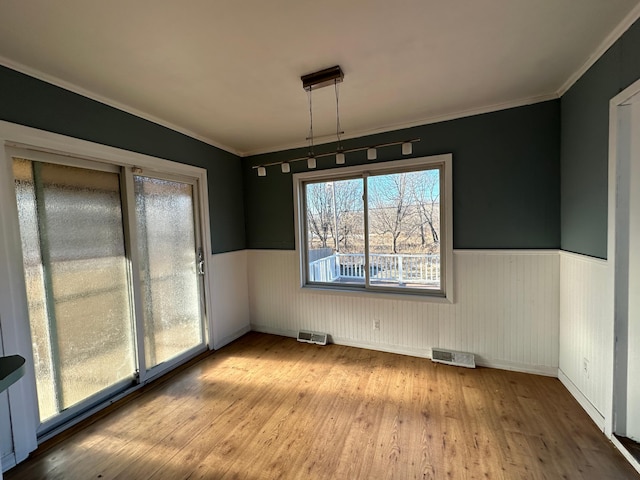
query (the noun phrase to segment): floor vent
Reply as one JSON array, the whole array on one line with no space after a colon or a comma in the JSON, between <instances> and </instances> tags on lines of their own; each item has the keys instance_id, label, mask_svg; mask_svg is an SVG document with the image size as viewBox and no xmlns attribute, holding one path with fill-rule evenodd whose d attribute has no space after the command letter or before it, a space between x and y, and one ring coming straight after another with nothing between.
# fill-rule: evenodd
<instances>
[{"instance_id":1,"label":"floor vent","mask_svg":"<svg viewBox=\"0 0 640 480\"><path fill-rule=\"evenodd\" d=\"M460 366L468 368L475 368L475 356L471 353L448 350L437 348L432 348L432 361L449 365Z\"/></svg>"},{"instance_id":2,"label":"floor vent","mask_svg":"<svg viewBox=\"0 0 640 480\"><path fill-rule=\"evenodd\" d=\"M300 330L298 334L297 340L300 342L311 343L321 345L327 345L327 333L321 333L305 331Z\"/></svg>"}]
</instances>

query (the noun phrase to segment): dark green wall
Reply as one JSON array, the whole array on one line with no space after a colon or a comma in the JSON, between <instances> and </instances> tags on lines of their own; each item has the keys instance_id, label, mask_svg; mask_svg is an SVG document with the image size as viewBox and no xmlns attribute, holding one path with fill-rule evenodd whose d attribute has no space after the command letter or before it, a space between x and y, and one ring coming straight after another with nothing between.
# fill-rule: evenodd
<instances>
[{"instance_id":1,"label":"dark green wall","mask_svg":"<svg viewBox=\"0 0 640 480\"><path fill-rule=\"evenodd\" d=\"M565 94L561 100L561 249L605 259L607 255L607 200L608 178L609 103L612 98L640 77L640 22L636 22Z\"/></svg>"},{"instance_id":2,"label":"dark green wall","mask_svg":"<svg viewBox=\"0 0 640 480\"><path fill-rule=\"evenodd\" d=\"M345 148L390 142L420 137L422 142L414 144L414 157L448 153L453 153L454 248L465 249L501 249L514 248L531 249L560 248L559 199L560 101L551 101L542 103L346 141ZM306 148L243 158L244 173L247 247L255 249L295 249L292 179L290 174L282 174L277 166L269 167L267 177L258 177L251 166L305 156ZM399 146L378 150L378 162L403 158ZM347 154L347 165L367 163L365 152ZM333 157L318 160L318 169L335 167ZM306 169L306 162L292 163L292 173ZM317 153L335 150L335 144L315 148Z\"/></svg>"},{"instance_id":3,"label":"dark green wall","mask_svg":"<svg viewBox=\"0 0 640 480\"><path fill-rule=\"evenodd\" d=\"M0 119L77 138L200 167L207 168L212 242L214 253L245 249L243 192L241 162L237 156L141 118L9 69L0 66Z\"/></svg>"}]
</instances>

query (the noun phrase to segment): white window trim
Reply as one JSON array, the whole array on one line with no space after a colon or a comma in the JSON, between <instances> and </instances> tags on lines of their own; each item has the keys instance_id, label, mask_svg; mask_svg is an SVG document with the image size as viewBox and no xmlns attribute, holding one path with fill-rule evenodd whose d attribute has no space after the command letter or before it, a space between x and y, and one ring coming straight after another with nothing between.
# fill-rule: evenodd
<instances>
[{"instance_id":1,"label":"white window trim","mask_svg":"<svg viewBox=\"0 0 640 480\"><path fill-rule=\"evenodd\" d=\"M438 303L454 303L453 258L453 217L452 154L438 155L360 165L297 173L292 176L294 199L295 240L296 252L298 257L300 286L303 291L344 295L369 295L382 298L388 297L419 300ZM425 168L439 164L443 165L441 188L441 203L444 207L444 213L441 226L441 254L445 253L442 269L444 273L444 279L442 286L445 294L434 295L425 290L397 291L378 291L361 288L356 289L347 287L330 285L307 285L306 280L305 249L303 244L305 236L304 227L305 223L304 212L300 207L304 202L304 182L329 180L341 177L384 171L404 170L414 168Z\"/></svg>"},{"instance_id":2,"label":"white window trim","mask_svg":"<svg viewBox=\"0 0 640 480\"><path fill-rule=\"evenodd\" d=\"M200 192L198 203L202 228L202 247L205 252L211 252L210 223L206 169L133 152L7 122L0 120L0 339L4 356L17 354L27 358L26 371L23 379L9 388L10 416L12 427L15 463L23 461L37 446L38 413L35 377L29 328L28 315L15 191L13 183L13 166L10 151L16 148L34 150L68 157L68 165L74 165L76 158L132 168L137 167L148 173L168 173L193 178L198 182ZM204 290L206 302L205 307L205 319L208 347L213 349L214 313L210 288L210 254L204 254L205 268ZM141 388L141 383L129 391Z\"/></svg>"}]
</instances>

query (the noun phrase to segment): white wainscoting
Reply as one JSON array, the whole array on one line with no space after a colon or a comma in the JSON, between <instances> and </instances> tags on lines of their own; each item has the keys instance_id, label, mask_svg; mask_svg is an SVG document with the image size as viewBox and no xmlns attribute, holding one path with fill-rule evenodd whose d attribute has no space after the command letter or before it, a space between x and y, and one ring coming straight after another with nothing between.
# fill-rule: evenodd
<instances>
[{"instance_id":1,"label":"white wainscoting","mask_svg":"<svg viewBox=\"0 0 640 480\"><path fill-rule=\"evenodd\" d=\"M454 252L455 300L454 304L420 301L404 296L391 298L359 294L329 293L300 288L298 254L294 251L248 250L248 276L251 325L253 330L295 337L299 328L329 333L335 343L426 357L430 356L432 346L474 352L479 365L556 376L558 367L559 259L558 251L475 250ZM373 330L373 319L380 319L380 330Z\"/></svg>"},{"instance_id":2,"label":"white wainscoting","mask_svg":"<svg viewBox=\"0 0 640 480\"><path fill-rule=\"evenodd\" d=\"M610 399L613 365L613 305L612 290L609 285L610 279L609 265L607 261L563 251L560 254L560 319L559 340L560 344L559 373L560 379L601 429L605 428L604 424Z\"/></svg>"},{"instance_id":3,"label":"white wainscoting","mask_svg":"<svg viewBox=\"0 0 640 480\"><path fill-rule=\"evenodd\" d=\"M213 348L218 349L250 331L250 322L247 279L247 250L211 255L208 266L210 270L209 280L211 284L212 302L212 321L209 327L213 329Z\"/></svg>"}]
</instances>

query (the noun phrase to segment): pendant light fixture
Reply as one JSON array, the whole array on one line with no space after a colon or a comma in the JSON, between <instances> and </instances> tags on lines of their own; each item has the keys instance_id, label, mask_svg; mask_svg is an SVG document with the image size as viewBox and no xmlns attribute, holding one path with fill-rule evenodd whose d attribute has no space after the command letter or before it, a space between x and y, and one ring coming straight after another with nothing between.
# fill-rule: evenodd
<instances>
[{"instance_id":1,"label":"pendant light fixture","mask_svg":"<svg viewBox=\"0 0 640 480\"><path fill-rule=\"evenodd\" d=\"M316 168L316 162L314 152L314 144L313 121L312 98L312 88L308 88L310 89L306 89L307 93L309 109L309 116L310 120L309 133L307 138L308 142L308 156L307 165L310 170Z\"/></svg>"},{"instance_id":2,"label":"pendant light fixture","mask_svg":"<svg viewBox=\"0 0 640 480\"><path fill-rule=\"evenodd\" d=\"M340 165L346 164L346 154L354 152L366 151L367 160L377 160L377 151L381 148L401 145L402 155L411 155L413 151L412 144L420 141L420 138L411 139L355 148L345 149L342 143L342 137L344 133L341 129L339 103L339 84L343 82L344 74L340 66L336 66L305 75L301 77L303 88L307 93L309 110L309 133L307 138L308 144L308 154L303 157L253 166L259 177L266 177L266 167L280 165L282 173L290 173L290 164L294 162L306 161L308 169L315 169L317 165L317 159L330 156L335 156L335 164ZM334 152L316 154L314 150L314 139L313 118L312 91L330 85L334 86L336 105L336 148Z\"/></svg>"}]
</instances>

